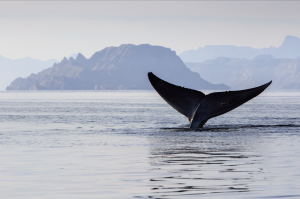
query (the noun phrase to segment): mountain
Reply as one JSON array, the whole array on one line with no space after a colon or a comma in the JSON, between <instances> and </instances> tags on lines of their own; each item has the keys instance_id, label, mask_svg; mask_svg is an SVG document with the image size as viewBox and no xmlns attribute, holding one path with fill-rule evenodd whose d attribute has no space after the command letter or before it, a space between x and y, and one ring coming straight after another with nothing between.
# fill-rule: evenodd
<instances>
[{"instance_id":1,"label":"mountain","mask_svg":"<svg viewBox=\"0 0 300 199\"><path fill-rule=\"evenodd\" d=\"M289 58L294 59L299 56L300 56L300 39L294 36L286 36L284 41L282 45L276 50L274 54L271 54L276 58Z\"/></svg>"},{"instance_id":2,"label":"mountain","mask_svg":"<svg viewBox=\"0 0 300 199\"><path fill-rule=\"evenodd\" d=\"M68 59L64 58L61 62L36 74L32 74L26 78L17 78L5 89L10 90L74 90L127 89L153 89L148 80L147 73L152 72L159 77L174 84L194 89L211 89L216 90L229 89L229 87L223 84L212 84L202 79L198 73L190 71L176 54L175 51L171 51L170 49L158 46L153 46L146 44L136 46L136 45L127 44L119 47L109 47L95 53L90 59L86 59L80 52L75 59L72 58Z\"/></svg>"},{"instance_id":3,"label":"mountain","mask_svg":"<svg viewBox=\"0 0 300 199\"><path fill-rule=\"evenodd\" d=\"M273 80L273 82L270 87L272 89L300 89L300 59L292 59L282 58L276 59L271 55L260 55L252 59L226 58L222 57L212 60L208 60L204 62L200 63L185 63L192 71L200 73L202 78L213 83L224 83L232 88L236 90L249 88L258 86L268 82L268 81Z\"/></svg>"},{"instance_id":4,"label":"mountain","mask_svg":"<svg viewBox=\"0 0 300 199\"><path fill-rule=\"evenodd\" d=\"M241 58L252 59L258 55L267 54L274 56L276 58L287 58L294 59L300 55L300 39L294 36L286 36L282 44L279 48L272 47L260 49L256 49L251 47L239 47L231 45L208 45L203 48L200 47L196 50L191 50L183 52L178 56L185 62L202 62L206 60L215 59L219 57L237 58Z\"/></svg>"},{"instance_id":5,"label":"mountain","mask_svg":"<svg viewBox=\"0 0 300 199\"><path fill-rule=\"evenodd\" d=\"M75 53L66 58L69 59L72 57L73 59L77 59L76 58L78 54L79 53Z\"/></svg>"},{"instance_id":6,"label":"mountain","mask_svg":"<svg viewBox=\"0 0 300 199\"><path fill-rule=\"evenodd\" d=\"M14 60L6 58L0 55L0 91L5 89L12 81L18 77L25 77L31 74L32 73L37 73L43 70L52 66L57 60L53 59L46 61L42 61L37 59L33 59L29 57Z\"/></svg>"}]
</instances>

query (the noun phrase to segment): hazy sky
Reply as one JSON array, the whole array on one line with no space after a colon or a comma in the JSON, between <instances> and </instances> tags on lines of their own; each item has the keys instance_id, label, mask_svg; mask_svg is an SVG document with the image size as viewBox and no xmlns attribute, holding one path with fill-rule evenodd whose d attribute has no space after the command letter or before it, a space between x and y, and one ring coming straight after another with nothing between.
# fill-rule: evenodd
<instances>
[{"instance_id":1,"label":"hazy sky","mask_svg":"<svg viewBox=\"0 0 300 199\"><path fill-rule=\"evenodd\" d=\"M227 45L248 46L259 48L274 46L280 46L285 36L290 35L300 37L300 1L244 1L240 2L236 1L166 1L162 2L156 1L52 1L26 1L20 2L16 1L10 2L0 1L0 55L13 59L28 57L44 60L54 58L60 60L65 56L80 52L88 58L95 52L109 46L118 46L122 44L141 44L146 43L168 47L175 51L179 54L184 51L208 45Z\"/></svg>"}]
</instances>

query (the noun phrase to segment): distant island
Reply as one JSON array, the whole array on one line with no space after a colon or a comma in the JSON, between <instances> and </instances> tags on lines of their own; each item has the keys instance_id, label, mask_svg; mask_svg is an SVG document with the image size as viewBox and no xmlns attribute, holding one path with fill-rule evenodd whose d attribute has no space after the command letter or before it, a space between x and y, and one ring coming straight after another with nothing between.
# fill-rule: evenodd
<instances>
[{"instance_id":1,"label":"distant island","mask_svg":"<svg viewBox=\"0 0 300 199\"><path fill-rule=\"evenodd\" d=\"M147 73L152 72L159 77L174 84L198 90L214 90L243 89L258 86L272 80L273 82L269 89L300 89L300 39L294 36L286 36L282 45L278 48L273 47L261 49L256 49L249 47L225 46L206 46L197 50L186 51L178 56L171 49L159 46L152 46L147 44L137 45L125 44L118 47L108 47L94 54L91 58L87 59L80 53L74 54L58 63L54 63L55 60L43 61L27 58L16 60L11 60L0 56L0 73L2 86L8 90L146 90L153 89L147 78Z\"/></svg>"},{"instance_id":2,"label":"distant island","mask_svg":"<svg viewBox=\"0 0 300 199\"><path fill-rule=\"evenodd\" d=\"M277 48L273 47L257 49L250 47L244 46L240 47L232 45L208 45L203 48L200 47L196 50L189 50L182 53L178 56L185 62L197 62L199 63L207 60L211 60L215 59L219 57L252 59L259 55L267 54L271 55L275 58L287 58L294 59L300 55L300 39L294 36L286 36L281 46Z\"/></svg>"},{"instance_id":3,"label":"distant island","mask_svg":"<svg viewBox=\"0 0 300 199\"><path fill-rule=\"evenodd\" d=\"M271 55L260 55L252 59L248 59L230 58L220 57L216 59L212 60L208 60L204 62L200 63L186 63L187 66L193 71L200 73L202 78L213 83L224 83L229 86L234 90L255 87L268 82L268 81L273 80L273 82L270 86L271 89L300 89L300 57L295 59L280 58L276 59Z\"/></svg>"},{"instance_id":4,"label":"distant island","mask_svg":"<svg viewBox=\"0 0 300 199\"><path fill-rule=\"evenodd\" d=\"M18 59L13 60L2 56L0 54L0 91L4 91L7 86L15 79L18 77L26 77L30 75L32 73L37 73L52 66L58 60L52 59L45 61L40 60L36 59L33 59L29 57Z\"/></svg>"},{"instance_id":5,"label":"distant island","mask_svg":"<svg viewBox=\"0 0 300 199\"><path fill-rule=\"evenodd\" d=\"M56 63L51 67L36 74L32 74L26 78L16 78L10 85L6 87L6 90L151 90L153 89L148 80L147 73L151 72L163 79L171 83L189 88L201 90L225 90L231 88L223 84L213 84L202 79L199 74L190 70L176 54L175 52L168 48L157 46L152 46L147 44L137 45L126 44L118 47L108 47L94 54L91 58L87 59L79 53L75 59L72 57L63 59L60 63Z\"/></svg>"}]
</instances>

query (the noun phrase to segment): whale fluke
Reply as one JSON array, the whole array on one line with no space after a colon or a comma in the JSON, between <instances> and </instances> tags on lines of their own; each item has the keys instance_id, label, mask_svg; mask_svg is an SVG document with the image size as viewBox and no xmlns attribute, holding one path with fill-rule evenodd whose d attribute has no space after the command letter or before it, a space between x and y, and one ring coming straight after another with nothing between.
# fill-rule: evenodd
<instances>
[{"instance_id":1,"label":"whale fluke","mask_svg":"<svg viewBox=\"0 0 300 199\"><path fill-rule=\"evenodd\" d=\"M148 77L150 82L154 88L163 99L171 106L179 112L187 117L190 122L192 121L195 111L200 103L204 98L205 94L199 91L194 90L174 85L163 80L154 75L151 71L149 74L148 72Z\"/></svg>"},{"instance_id":2,"label":"whale fluke","mask_svg":"<svg viewBox=\"0 0 300 199\"><path fill-rule=\"evenodd\" d=\"M272 82L272 81L261 86L249 89L239 91L235 91L217 92L206 95L202 92L178 86L174 85L163 80L154 75L151 71L148 75L149 80L153 87L164 100L171 106L179 112L187 117L191 124L190 128L194 129L197 128L202 128L203 126L210 118L218 116L228 112L234 109L255 97L264 91Z\"/></svg>"}]
</instances>

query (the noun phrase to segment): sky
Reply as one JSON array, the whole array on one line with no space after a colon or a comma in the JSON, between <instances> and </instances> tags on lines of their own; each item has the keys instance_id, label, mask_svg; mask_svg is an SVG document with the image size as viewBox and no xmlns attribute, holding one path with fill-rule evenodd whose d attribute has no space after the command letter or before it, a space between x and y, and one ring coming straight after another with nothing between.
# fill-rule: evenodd
<instances>
[{"instance_id":1,"label":"sky","mask_svg":"<svg viewBox=\"0 0 300 199\"><path fill-rule=\"evenodd\" d=\"M12 59L17 59L27 57L43 60L54 59L60 60L65 56L67 57L75 53L81 53L88 58L96 52L110 46L118 46L122 44L146 44L163 46L173 49L178 54L191 49L197 49L206 45L225 45L248 46L256 48L280 47L286 35L292 35L300 38L300 1L0 1L0 55Z\"/></svg>"}]
</instances>

